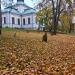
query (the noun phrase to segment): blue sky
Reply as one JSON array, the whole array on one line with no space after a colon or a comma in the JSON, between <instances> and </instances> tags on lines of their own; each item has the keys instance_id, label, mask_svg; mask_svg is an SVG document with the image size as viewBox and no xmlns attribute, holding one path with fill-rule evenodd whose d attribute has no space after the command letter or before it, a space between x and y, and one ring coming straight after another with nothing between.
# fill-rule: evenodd
<instances>
[{"instance_id":1,"label":"blue sky","mask_svg":"<svg viewBox=\"0 0 75 75\"><path fill-rule=\"evenodd\" d=\"M24 1L28 6L33 7L40 1L42 0L24 0ZM13 0L15 4L17 1L17 0ZM2 6L2 10L4 7L5 6ZM7 2L9 0L5 0ZM2 0L2 1L3 1L3 0Z\"/></svg>"},{"instance_id":2,"label":"blue sky","mask_svg":"<svg viewBox=\"0 0 75 75\"><path fill-rule=\"evenodd\" d=\"M28 4L28 5L33 7L35 5L42 0L25 0L25 3Z\"/></svg>"},{"instance_id":3,"label":"blue sky","mask_svg":"<svg viewBox=\"0 0 75 75\"><path fill-rule=\"evenodd\" d=\"M37 2L41 0L24 0L26 4L32 7L36 4L39 3ZM13 1L16 2L16 0Z\"/></svg>"}]
</instances>

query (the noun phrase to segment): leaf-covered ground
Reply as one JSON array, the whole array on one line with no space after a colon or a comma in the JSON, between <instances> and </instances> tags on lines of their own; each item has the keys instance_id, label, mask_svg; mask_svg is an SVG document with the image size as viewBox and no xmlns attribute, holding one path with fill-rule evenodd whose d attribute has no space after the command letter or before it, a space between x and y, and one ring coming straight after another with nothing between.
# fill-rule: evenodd
<instances>
[{"instance_id":1,"label":"leaf-covered ground","mask_svg":"<svg viewBox=\"0 0 75 75\"><path fill-rule=\"evenodd\" d=\"M43 33L39 33L33 32L35 33L28 33L24 32L22 33L18 33L16 34L16 38L15 38L9 34L9 33L3 36L0 36L0 75L75 75L75 36L64 35L60 35L52 36L49 34L48 35L48 43L42 42L41 40ZM9 36L6 36L7 35ZM9 37L10 36L12 37Z\"/></svg>"}]
</instances>

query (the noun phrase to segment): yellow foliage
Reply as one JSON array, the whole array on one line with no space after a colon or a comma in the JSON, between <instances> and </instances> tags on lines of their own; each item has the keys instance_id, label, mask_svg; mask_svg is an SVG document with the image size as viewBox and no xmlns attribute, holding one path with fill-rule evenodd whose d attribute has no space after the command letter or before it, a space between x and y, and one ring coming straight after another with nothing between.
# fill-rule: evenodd
<instances>
[{"instance_id":1,"label":"yellow foliage","mask_svg":"<svg viewBox=\"0 0 75 75\"><path fill-rule=\"evenodd\" d=\"M52 12L50 6L48 7L46 7L41 10L37 13L37 20L39 23L43 23L48 26L49 24L50 26L50 22L52 15L51 14Z\"/></svg>"},{"instance_id":2,"label":"yellow foliage","mask_svg":"<svg viewBox=\"0 0 75 75\"><path fill-rule=\"evenodd\" d=\"M60 17L60 19L65 29L69 29L70 27L70 25L72 20L72 16L70 15L66 12L64 12Z\"/></svg>"}]
</instances>

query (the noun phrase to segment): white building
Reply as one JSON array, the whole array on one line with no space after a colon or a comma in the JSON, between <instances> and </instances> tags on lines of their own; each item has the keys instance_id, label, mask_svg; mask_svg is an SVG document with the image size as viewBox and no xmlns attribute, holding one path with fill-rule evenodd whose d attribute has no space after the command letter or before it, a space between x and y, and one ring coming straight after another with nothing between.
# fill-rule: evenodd
<instances>
[{"instance_id":1,"label":"white building","mask_svg":"<svg viewBox=\"0 0 75 75\"><path fill-rule=\"evenodd\" d=\"M24 0L17 0L17 3L13 5L11 5L5 8L2 12L2 27L6 27L15 28L23 28L34 29L38 29L38 24L36 22L36 10L28 6L24 3Z\"/></svg>"}]
</instances>

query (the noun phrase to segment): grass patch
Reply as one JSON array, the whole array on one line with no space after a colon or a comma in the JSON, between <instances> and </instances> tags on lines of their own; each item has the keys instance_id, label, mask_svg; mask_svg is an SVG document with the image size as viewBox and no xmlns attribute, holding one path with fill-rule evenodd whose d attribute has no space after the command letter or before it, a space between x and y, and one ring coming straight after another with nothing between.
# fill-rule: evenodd
<instances>
[{"instance_id":1,"label":"grass patch","mask_svg":"<svg viewBox=\"0 0 75 75\"><path fill-rule=\"evenodd\" d=\"M29 32L37 32L38 30L27 29L19 28L2 28L2 31L14 31L19 32L17 31Z\"/></svg>"}]
</instances>

